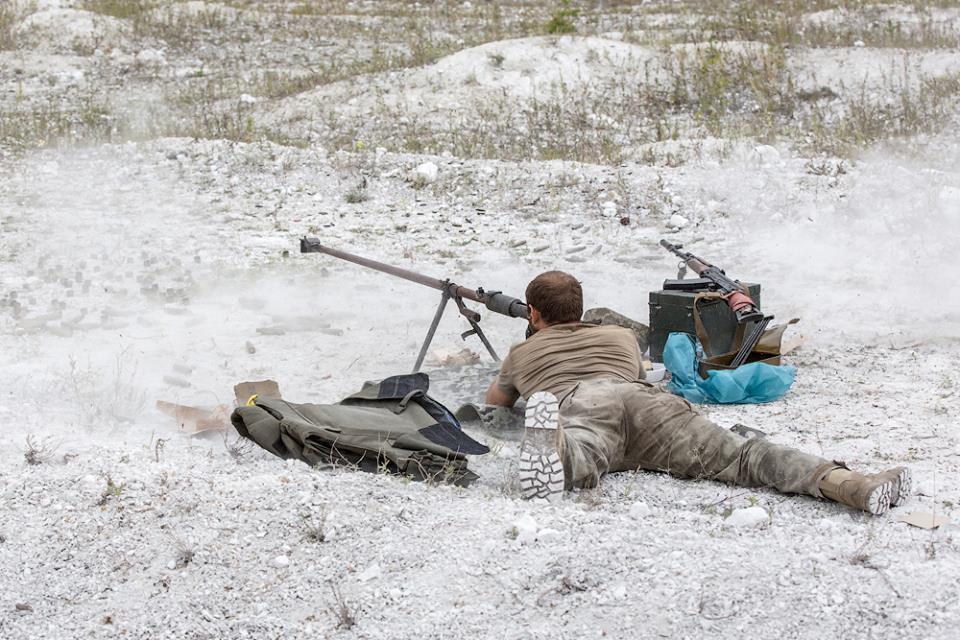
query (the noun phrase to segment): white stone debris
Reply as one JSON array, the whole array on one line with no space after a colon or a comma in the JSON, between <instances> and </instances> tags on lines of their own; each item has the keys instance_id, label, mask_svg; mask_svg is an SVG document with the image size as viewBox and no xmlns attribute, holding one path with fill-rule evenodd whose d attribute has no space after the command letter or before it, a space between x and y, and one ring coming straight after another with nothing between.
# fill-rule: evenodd
<instances>
[{"instance_id":1,"label":"white stone debris","mask_svg":"<svg viewBox=\"0 0 960 640\"><path fill-rule=\"evenodd\" d=\"M752 528L768 522L770 518L769 513L763 508L759 506L735 509L723 522L724 528Z\"/></svg>"},{"instance_id":2,"label":"white stone debris","mask_svg":"<svg viewBox=\"0 0 960 640\"><path fill-rule=\"evenodd\" d=\"M768 145L758 145L754 147L753 152L755 158L758 163L762 165L770 165L780 161L780 153L775 147Z\"/></svg>"},{"instance_id":3,"label":"white stone debris","mask_svg":"<svg viewBox=\"0 0 960 640\"><path fill-rule=\"evenodd\" d=\"M527 544L536 540L537 529L537 525L536 521L529 513L525 513L512 523L511 532L512 536L518 544Z\"/></svg>"},{"instance_id":4,"label":"white stone debris","mask_svg":"<svg viewBox=\"0 0 960 640\"><path fill-rule=\"evenodd\" d=\"M357 577L360 582L367 582L378 579L382 576L382 571L380 565L376 563L373 563L358 575Z\"/></svg>"},{"instance_id":5,"label":"white stone debris","mask_svg":"<svg viewBox=\"0 0 960 640\"><path fill-rule=\"evenodd\" d=\"M413 172L413 180L419 182L426 184L432 184L438 179L439 173L439 167L433 162L425 162L416 167Z\"/></svg>"}]
</instances>

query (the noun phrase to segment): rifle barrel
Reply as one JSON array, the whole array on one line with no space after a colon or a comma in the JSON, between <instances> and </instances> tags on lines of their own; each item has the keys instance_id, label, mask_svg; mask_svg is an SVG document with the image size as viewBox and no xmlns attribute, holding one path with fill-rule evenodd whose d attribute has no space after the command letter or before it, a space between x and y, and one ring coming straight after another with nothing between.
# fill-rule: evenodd
<instances>
[{"instance_id":1,"label":"rifle barrel","mask_svg":"<svg viewBox=\"0 0 960 640\"><path fill-rule=\"evenodd\" d=\"M513 317L529 317L525 303L496 292L488 293L467 288L449 281L431 277L409 270L397 267L323 245L317 237L303 237L300 242L301 253L322 253L375 270L442 291L446 291L452 298L463 298L483 304L492 310Z\"/></svg>"}]
</instances>

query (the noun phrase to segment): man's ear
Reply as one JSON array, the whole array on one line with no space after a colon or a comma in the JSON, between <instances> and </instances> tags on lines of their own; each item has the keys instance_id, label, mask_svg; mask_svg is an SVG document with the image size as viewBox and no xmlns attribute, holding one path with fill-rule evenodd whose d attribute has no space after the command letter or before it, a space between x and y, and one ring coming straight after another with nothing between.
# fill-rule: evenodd
<instances>
[{"instance_id":1,"label":"man's ear","mask_svg":"<svg viewBox=\"0 0 960 640\"><path fill-rule=\"evenodd\" d=\"M530 318L529 320L530 324L535 326L540 324L542 321L542 317L539 311L533 306L528 304Z\"/></svg>"}]
</instances>

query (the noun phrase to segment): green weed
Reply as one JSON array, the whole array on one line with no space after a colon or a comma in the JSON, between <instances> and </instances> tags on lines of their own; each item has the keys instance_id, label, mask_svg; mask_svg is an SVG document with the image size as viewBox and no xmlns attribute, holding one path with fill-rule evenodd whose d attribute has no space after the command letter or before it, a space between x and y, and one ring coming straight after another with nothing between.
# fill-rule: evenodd
<instances>
[{"instance_id":1,"label":"green weed","mask_svg":"<svg viewBox=\"0 0 960 640\"><path fill-rule=\"evenodd\" d=\"M576 32L576 27L573 21L579 16L579 10L571 7L569 0L565 0L562 8L555 11L547 23L545 28L547 33L556 35L569 34Z\"/></svg>"}]
</instances>

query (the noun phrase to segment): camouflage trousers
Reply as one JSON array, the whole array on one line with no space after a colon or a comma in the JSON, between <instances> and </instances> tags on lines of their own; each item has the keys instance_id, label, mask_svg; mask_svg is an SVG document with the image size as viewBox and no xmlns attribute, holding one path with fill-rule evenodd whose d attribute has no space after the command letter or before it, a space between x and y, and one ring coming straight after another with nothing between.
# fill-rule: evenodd
<instances>
[{"instance_id":1,"label":"camouflage trousers","mask_svg":"<svg viewBox=\"0 0 960 640\"><path fill-rule=\"evenodd\" d=\"M765 438L747 438L717 425L698 414L686 400L645 383L602 379L581 382L560 404L560 421L563 431L564 460L567 487L595 487L604 473L639 469L666 472L678 477L710 479L747 487L771 487L785 493L806 494L821 497L818 484L828 472L841 466L836 463L771 442Z\"/></svg>"}]
</instances>

